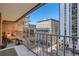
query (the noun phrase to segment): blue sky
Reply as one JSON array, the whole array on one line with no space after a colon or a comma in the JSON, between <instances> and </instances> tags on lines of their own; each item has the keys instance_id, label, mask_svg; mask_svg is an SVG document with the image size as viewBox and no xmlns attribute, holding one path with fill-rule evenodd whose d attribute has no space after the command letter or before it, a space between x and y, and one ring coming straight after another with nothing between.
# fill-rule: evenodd
<instances>
[{"instance_id":1,"label":"blue sky","mask_svg":"<svg viewBox=\"0 0 79 59\"><path fill-rule=\"evenodd\" d=\"M59 20L59 4L57 3L50 3L46 4L33 12L34 13L29 14L30 18L29 17L30 23L31 24L36 24L38 20L39 21L47 18L52 18L58 20Z\"/></svg>"}]
</instances>

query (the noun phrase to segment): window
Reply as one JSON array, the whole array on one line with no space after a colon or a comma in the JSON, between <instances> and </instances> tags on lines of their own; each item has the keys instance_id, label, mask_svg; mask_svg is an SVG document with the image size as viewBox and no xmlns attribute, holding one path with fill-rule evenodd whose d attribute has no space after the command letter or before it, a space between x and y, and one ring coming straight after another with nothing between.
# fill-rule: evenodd
<instances>
[{"instance_id":1,"label":"window","mask_svg":"<svg viewBox=\"0 0 79 59\"><path fill-rule=\"evenodd\" d=\"M63 43L63 40L62 41Z\"/></svg>"}]
</instances>

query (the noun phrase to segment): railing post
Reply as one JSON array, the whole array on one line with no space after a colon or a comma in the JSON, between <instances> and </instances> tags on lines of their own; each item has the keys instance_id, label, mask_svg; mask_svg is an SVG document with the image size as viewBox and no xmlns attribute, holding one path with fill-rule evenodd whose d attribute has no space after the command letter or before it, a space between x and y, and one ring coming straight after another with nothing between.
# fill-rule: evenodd
<instances>
[{"instance_id":1,"label":"railing post","mask_svg":"<svg viewBox=\"0 0 79 59\"><path fill-rule=\"evenodd\" d=\"M75 51L75 43L74 39L76 38L72 38L73 40L72 39L73 43L73 56L75 56L74 49Z\"/></svg>"},{"instance_id":2,"label":"railing post","mask_svg":"<svg viewBox=\"0 0 79 59\"><path fill-rule=\"evenodd\" d=\"M66 3L64 6L65 9L64 12L65 10L64 14L65 12L64 17L65 15L64 20L64 36L65 34L64 39L64 57L65 55L65 48L66 36Z\"/></svg>"},{"instance_id":3,"label":"railing post","mask_svg":"<svg viewBox=\"0 0 79 59\"><path fill-rule=\"evenodd\" d=\"M56 55L58 56L58 46L59 42L58 44L58 38L59 36L56 37L57 39L56 38L57 43L56 41L57 47L57 51Z\"/></svg>"},{"instance_id":4,"label":"railing post","mask_svg":"<svg viewBox=\"0 0 79 59\"><path fill-rule=\"evenodd\" d=\"M42 32L42 53L44 57L44 34Z\"/></svg>"},{"instance_id":5,"label":"railing post","mask_svg":"<svg viewBox=\"0 0 79 59\"><path fill-rule=\"evenodd\" d=\"M51 57L52 55L52 35L50 35L51 43Z\"/></svg>"},{"instance_id":6,"label":"railing post","mask_svg":"<svg viewBox=\"0 0 79 59\"><path fill-rule=\"evenodd\" d=\"M47 50L48 46L48 37L46 33L46 52L48 52L48 48Z\"/></svg>"},{"instance_id":7,"label":"railing post","mask_svg":"<svg viewBox=\"0 0 79 59\"><path fill-rule=\"evenodd\" d=\"M41 41L41 33L39 33L39 41ZM41 51L40 52L40 57L41 55ZM39 49L41 50L41 48ZM40 43L39 42L39 44L40 44Z\"/></svg>"},{"instance_id":8,"label":"railing post","mask_svg":"<svg viewBox=\"0 0 79 59\"><path fill-rule=\"evenodd\" d=\"M38 41L38 32L37 35L37 57L38 55L38 46L39 48Z\"/></svg>"},{"instance_id":9,"label":"railing post","mask_svg":"<svg viewBox=\"0 0 79 59\"><path fill-rule=\"evenodd\" d=\"M65 47L66 37L64 37L64 57L65 55Z\"/></svg>"}]
</instances>

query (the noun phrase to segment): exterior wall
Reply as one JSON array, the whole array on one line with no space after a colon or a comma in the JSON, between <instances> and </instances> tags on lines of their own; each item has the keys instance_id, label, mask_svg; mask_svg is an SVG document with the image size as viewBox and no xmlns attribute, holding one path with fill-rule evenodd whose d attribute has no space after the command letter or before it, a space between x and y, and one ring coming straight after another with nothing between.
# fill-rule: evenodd
<instances>
[{"instance_id":1,"label":"exterior wall","mask_svg":"<svg viewBox=\"0 0 79 59\"><path fill-rule=\"evenodd\" d=\"M65 20L64 22L65 15L64 17L65 10L64 12L64 5L65 7L64 3L61 3L60 6L60 17L59 15L60 19L60 35L64 35L64 24ZM61 44L60 48L63 48L63 42L64 38L62 37L60 37L60 46Z\"/></svg>"},{"instance_id":2,"label":"exterior wall","mask_svg":"<svg viewBox=\"0 0 79 59\"><path fill-rule=\"evenodd\" d=\"M57 34L55 32L57 32L59 30L59 26L58 26L59 25L59 22L56 21L53 21L53 20L41 21L41 22L37 23L36 28L48 28L49 29L49 33L51 33L51 34ZM58 29L58 30L57 29ZM57 30L57 31L56 31Z\"/></svg>"},{"instance_id":3,"label":"exterior wall","mask_svg":"<svg viewBox=\"0 0 79 59\"><path fill-rule=\"evenodd\" d=\"M59 36L59 22L57 21L51 21L51 28L52 34L58 34Z\"/></svg>"},{"instance_id":4,"label":"exterior wall","mask_svg":"<svg viewBox=\"0 0 79 59\"><path fill-rule=\"evenodd\" d=\"M70 13L68 14L70 14L69 18L70 16L69 25L69 36L72 36L72 5L71 3L69 9L70 9ZM69 46L71 49L73 45L72 44L72 38L70 38L69 41Z\"/></svg>"},{"instance_id":5,"label":"exterior wall","mask_svg":"<svg viewBox=\"0 0 79 59\"><path fill-rule=\"evenodd\" d=\"M47 21L45 21L37 23L36 28L49 28L50 31L51 29L51 20Z\"/></svg>"},{"instance_id":6,"label":"exterior wall","mask_svg":"<svg viewBox=\"0 0 79 59\"><path fill-rule=\"evenodd\" d=\"M70 16L69 11L70 13L69 6L70 8L69 3L67 3L66 6L66 36L69 36L70 34L69 30L70 32L70 26L69 23L70 25L69 21L70 23L69 19L70 21ZM70 43L69 39L71 38L66 38L66 44L69 44Z\"/></svg>"},{"instance_id":7,"label":"exterior wall","mask_svg":"<svg viewBox=\"0 0 79 59\"><path fill-rule=\"evenodd\" d=\"M15 32L15 27L16 29L15 24L15 22L7 21L3 21L3 25L2 23L3 27L2 25L2 31L5 32L10 33Z\"/></svg>"},{"instance_id":8,"label":"exterior wall","mask_svg":"<svg viewBox=\"0 0 79 59\"><path fill-rule=\"evenodd\" d=\"M67 3L66 4L63 3L63 4L62 3L60 4L60 35L64 35L64 36L72 36L72 20L71 19L72 19L72 16L71 16L72 13L71 13L72 10L71 10L71 4ZM66 41L65 44L69 45L70 48L72 48L72 39L68 37L66 38ZM64 37L60 37L60 44L62 48L64 47ZM65 32L65 30L67 31ZM65 24L66 24L66 25ZM66 34L65 34L66 33Z\"/></svg>"},{"instance_id":9,"label":"exterior wall","mask_svg":"<svg viewBox=\"0 0 79 59\"><path fill-rule=\"evenodd\" d=\"M36 28L41 28L41 31L45 33L52 34L56 34L54 35L59 34L59 22L54 20L49 19L49 20L42 21L38 23L37 22ZM52 44L56 44L57 40L56 41L57 37L53 36L52 36ZM49 29L48 32L44 32L45 30L42 31L42 29L46 28L44 29L48 28ZM38 32L40 32L39 30ZM49 38L50 40L50 37Z\"/></svg>"},{"instance_id":10,"label":"exterior wall","mask_svg":"<svg viewBox=\"0 0 79 59\"><path fill-rule=\"evenodd\" d=\"M57 35L59 35L59 22L53 21L52 22L52 26L51 24L52 30L51 29L52 33L52 34ZM58 39L57 40L57 36L52 36L52 43L55 44L56 44Z\"/></svg>"},{"instance_id":11,"label":"exterior wall","mask_svg":"<svg viewBox=\"0 0 79 59\"><path fill-rule=\"evenodd\" d=\"M77 34L79 38L79 36L79 17L76 18L78 18L77 21L77 27L78 25L77 32L78 30ZM79 4L78 2L78 7L77 5L78 9L77 12L78 14L76 15L79 15ZM77 44L78 42L78 46L77 46L79 49L79 39L78 40Z\"/></svg>"},{"instance_id":12,"label":"exterior wall","mask_svg":"<svg viewBox=\"0 0 79 59\"><path fill-rule=\"evenodd\" d=\"M17 28L16 29L16 35L21 38L24 38L24 26L25 18L24 18L20 20L16 23Z\"/></svg>"},{"instance_id":13,"label":"exterior wall","mask_svg":"<svg viewBox=\"0 0 79 59\"><path fill-rule=\"evenodd\" d=\"M75 34L76 33L77 35L75 36L79 37L79 16L78 18L79 12L79 4L77 4L77 17L76 21L77 19L77 25L76 23L77 27L77 34L76 31L74 34L73 30L74 31L72 28L75 28L71 26L74 25L76 27L74 24L75 23L75 19L71 19L73 18L72 13L72 6L73 8L72 4L68 3L65 4L60 4L60 35L65 35L65 27L64 23L66 23L66 34L67 36L71 36ZM66 44L68 44L70 49L71 47L72 49L73 45L72 42L73 44L72 38L66 38ZM77 40L77 44L75 44L77 50L78 49L79 51L79 45L78 47L79 43L78 44L79 40L78 38ZM64 38L60 38L60 44L62 48L63 41L61 41L65 39ZM66 5L66 6L65 7L65 5ZM66 20L66 21L65 22L65 20ZM76 42L75 41L75 43L76 43Z\"/></svg>"},{"instance_id":14,"label":"exterior wall","mask_svg":"<svg viewBox=\"0 0 79 59\"><path fill-rule=\"evenodd\" d=\"M53 32L51 30L52 26L51 28L51 20L47 20L49 21L43 21L36 24L36 28L39 29L41 28L41 31L38 30L37 32L40 32L49 33ZM43 29L45 30L42 30Z\"/></svg>"},{"instance_id":15,"label":"exterior wall","mask_svg":"<svg viewBox=\"0 0 79 59\"><path fill-rule=\"evenodd\" d=\"M64 15L65 11L64 10L64 3L60 4L60 35L64 35L64 17L65 19Z\"/></svg>"}]
</instances>

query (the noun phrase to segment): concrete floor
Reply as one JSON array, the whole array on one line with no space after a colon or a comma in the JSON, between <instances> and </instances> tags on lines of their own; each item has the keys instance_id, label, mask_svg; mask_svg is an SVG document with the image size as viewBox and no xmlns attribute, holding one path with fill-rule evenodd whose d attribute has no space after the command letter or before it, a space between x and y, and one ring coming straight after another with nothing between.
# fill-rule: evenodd
<instances>
[{"instance_id":1,"label":"concrete floor","mask_svg":"<svg viewBox=\"0 0 79 59\"><path fill-rule=\"evenodd\" d=\"M0 51L2 51L14 48L18 56L36 56L34 53L29 50L23 45L17 45L19 46L14 46L3 49L0 49ZM7 55L6 54L6 56L7 56ZM10 56L11 56L11 55L10 54Z\"/></svg>"}]
</instances>

